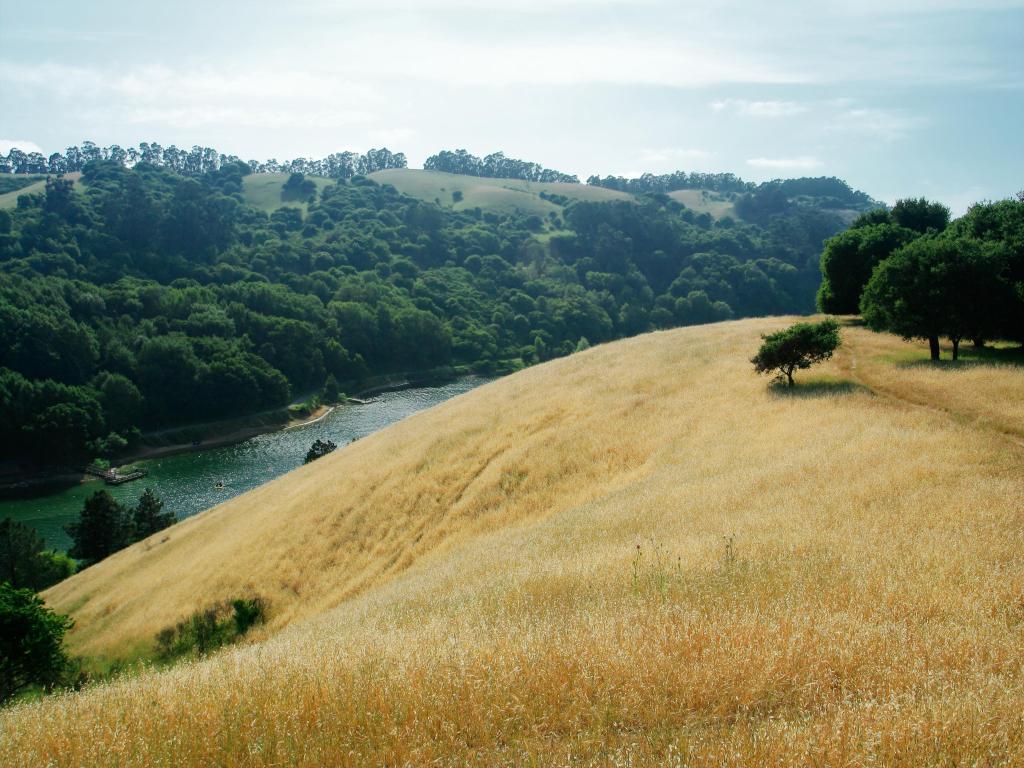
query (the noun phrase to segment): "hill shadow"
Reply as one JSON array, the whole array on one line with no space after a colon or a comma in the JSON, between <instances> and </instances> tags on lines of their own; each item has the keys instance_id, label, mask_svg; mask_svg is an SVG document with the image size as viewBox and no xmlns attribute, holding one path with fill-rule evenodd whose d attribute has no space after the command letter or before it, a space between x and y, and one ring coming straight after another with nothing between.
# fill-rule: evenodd
<instances>
[{"instance_id":1,"label":"hill shadow","mask_svg":"<svg viewBox=\"0 0 1024 768\"><path fill-rule=\"evenodd\" d=\"M850 380L830 380L819 379L803 381L797 380L793 387L788 387L784 381L773 381L769 386L769 390L773 397L788 398L804 398L809 399L842 396L860 393L872 393L869 388Z\"/></svg>"}]
</instances>

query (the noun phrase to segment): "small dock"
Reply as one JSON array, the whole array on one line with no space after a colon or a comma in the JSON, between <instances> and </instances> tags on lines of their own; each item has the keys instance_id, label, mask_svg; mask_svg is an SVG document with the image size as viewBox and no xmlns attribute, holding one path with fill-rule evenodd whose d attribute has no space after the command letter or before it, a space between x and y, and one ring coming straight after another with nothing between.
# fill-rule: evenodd
<instances>
[{"instance_id":1,"label":"small dock","mask_svg":"<svg viewBox=\"0 0 1024 768\"><path fill-rule=\"evenodd\" d=\"M84 472L104 480L106 484L115 486L141 478L147 475L148 471L144 469L139 469L123 474L118 473L115 469L105 469L93 466L84 467Z\"/></svg>"}]
</instances>

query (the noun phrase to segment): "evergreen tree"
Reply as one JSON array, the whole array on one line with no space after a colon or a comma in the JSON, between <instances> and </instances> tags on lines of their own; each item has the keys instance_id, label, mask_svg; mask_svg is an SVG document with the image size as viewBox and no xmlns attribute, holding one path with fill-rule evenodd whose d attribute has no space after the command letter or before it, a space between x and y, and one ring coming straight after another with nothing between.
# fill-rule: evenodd
<instances>
[{"instance_id":1,"label":"evergreen tree","mask_svg":"<svg viewBox=\"0 0 1024 768\"><path fill-rule=\"evenodd\" d=\"M73 541L73 545L68 554L82 562L85 567L92 565L133 542L134 524L131 512L119 503L105 489L95 493L87 499L77 522L67 525L64 529Z\"/></svg>"},{"instance_id":2,"label":"evergreen tree","mask_svg":"<svg viewBox=\"0 0 1024 768\"><path fill-rule=\"evenodd\" d=\"M163 512L164 502L158 498L151 488L146 488L133 511L134 533L134 540L141 540L172 525L177 521L173 512Z\"/></svg>"}]
</instances>

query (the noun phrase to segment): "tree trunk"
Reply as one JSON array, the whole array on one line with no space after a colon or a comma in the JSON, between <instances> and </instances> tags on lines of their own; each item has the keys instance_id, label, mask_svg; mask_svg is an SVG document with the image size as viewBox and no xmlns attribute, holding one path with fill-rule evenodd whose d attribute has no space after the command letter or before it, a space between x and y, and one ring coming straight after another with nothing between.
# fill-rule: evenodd
<instances>
[{"instance_id":1,"label":"tree trunk","mask_svg":"<svg viewBox=\"0 0 1024 768\"><path fill-rule=\"evenodd\" d=\"M958 358L958 354L960 339L959 337L951 337L952 349L952 360L957 362Z\"/></svg>"},{"instance_id":2,"label":"tree trunk","mask_svg":"<svg viewBox=\"0 0 1024 768\"><path fill-rule=\"evenodd\" d=\"M938 336L930 336L928 337L930 352L930 359L937 362L940 358L940 349Z\"/></svg>"},{"instance_id":3,"label":"tree trunk","mask_svg":"<svg viewBox=\"0 0 1024 768\"><path fill-rule=\"evenodd\" d=\"M788 382L788 387L793 387L795 383L793 377L792 372L793 374L793 367L786 370Z\"/></svg>"}]
</instances>

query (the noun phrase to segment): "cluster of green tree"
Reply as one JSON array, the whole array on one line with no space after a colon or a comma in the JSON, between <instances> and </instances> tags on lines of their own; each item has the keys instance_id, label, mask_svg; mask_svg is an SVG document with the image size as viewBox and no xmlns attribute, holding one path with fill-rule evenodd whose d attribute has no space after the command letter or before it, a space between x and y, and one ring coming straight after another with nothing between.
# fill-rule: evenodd
<instances>
[{"instance_id":1,"label":"cluster of green tree","mask_svg":"<svg viewBox=\"0 0 1024 768\"><path fill-rule=\"evenodd\" d=\"M753 191L757 185L751 182L747 182L731 173L707 173L676 171L671 173L661 174L645 173L637 178L628 178L617 176L602 177L594 174L586 179L586 184L636 194L666 193L684 189L699 189L727 193L739 193Z\"/></svg>"},{"instance_id":2,"label":"cluster of green tree","mask_svg":"<svg viewBox=\"0 0 1024 768\"><path fill-rule=\"evenodd\" d=\"M593 176L587 179L588 184L635 194L666 194L675 190L696 189L718 192L735 201L736 213L746 220L759 220L778 214L783 214L798 207L809 207L815 209L851 209L857 211L869 211L883 206L864 192L852 189L844 180L833 177L810 177L770 181L759 184L745 181L731 173L716 174L678 171L670 174L657 175L648 173L638 178L606 177Z\"/></svg>"},{"instance_id":3,"label":"cluster of green tree","mask_svg":"<svg viewBox=\"0 0 1024 768\"><path fill-rule=\"evenodd\" d=\"M293 172L282 186L281 195L281 200L285 202L311 202L315 196L317 191L316 184L310 179L305 178L304 174Z\"/></svg>"},{"instance_id":4,"label":"cluster of green tree","mask_svg":"<svg viewBox=\"0 0 1024 768\"><path fill-rule=\"evenodd\" d=\"M337 444L329 440L316 439L308 451L304 459L304 463L307 464L325 456L337 449Z\"/></svg>"},{"instance_id":5,"label":"cluster of green tree","mask_svg":"<svg viewBox=\"0 0 1024 768\"><path fill-rule=\"evenodd\" d=\"M956 360L961 339L969 339L978 344L999 338L1024 342L1024 192L1015 200L979 203L951 224L948 207L922 199L900 200L891 211L879 210L863 214L849 230L828 240L821 258L823 281L817 298L820 310L839 314L862 313L870 328L928 340L932 359L939 359L939 337L949 337Z\"/></svg>"},{"instance_id":6,"label":"cluster of green tree","mask_svg":"<svg viewBox=\"0 0 1024 768\"><path fill-rule=\"evenodd\" d=\"M81 567L87 567L132 544L173 525L176 520L173 513L163 511L164 504L151 489L146 488L134 508L125 507L104 490L98 491L87 499L77 521L64 528L74 544L67 554L79 561Z\"/></svg>"},{"instance_id":7,"label":"cluster of green tree","mask_svg":"<svg viewBox=\"0 0 1024 768\"><path fill-rule=\"evenodd\" d=\"M367 376L469 364L482 371L507 370L575 351L583 336L594 344L651 329L769 313L810 311L817 287L820 244L845 226L837 214L800 204L747 221L695 213L662 194L614 203L575 202L556 220L472 210L460 211L413 199L358 175L330 185L304 211L288 205L268 214L245 205L241 191L246 165L232 162L195 179L143 161L130 169L111 159L84 166L85 194L52 176L42 193L21 195L17 208L0 215L0 456L56 462L121 452L141 431L285 407L294 393L320 392L329 376L351 391Z\"/></svg>"},{"instance_id":8,"label":"cluster of green tree","mask_svg":"<svg viewBox=\"0 0 1024 768\"><path fill-rule=\"evenodd\" d=\"M39 152L25 152L15 147L11 148L6 156L0 155L0 174L49 174L54 175L81 171L91 162L111 161L130 168L141 163L166 168L180 175L196 177L218 171L221 167L242 162L237 156L220 153L214 148L194 146L189 150L180 149L173 145L163 147L157 143L142 142L137 149L133 147L123 148L118 145L101 147L90 141L84 141L81 146L68 147L64 153L56 152L46 156ZM250 160L245 164L253 173L273 173L284 172L323 176L333 178L349 178L358 174L368 174L379 170L407 167L404 153L393 153L385 149L371 149L365 154L349 152L334 153L322 159L299 158L280 162L274 159L264 161ZM0 192L9 191L0 186Z\"/></svg>"},{"instance_id":9,"label":"cluster of green tree","mask_svg":"<svg viewBox=\"0 0 1024 768\"><path fill-rule=\"evenodd\" d=\"M507 157L501 152L496 152L480 158L471 154L463 148L453 151L444 150L427 158L423 169L463 175L482 177L515 179L539 182L579 183L578 177L543 167L536 163Z\"/></svg>"}]
</instances>

